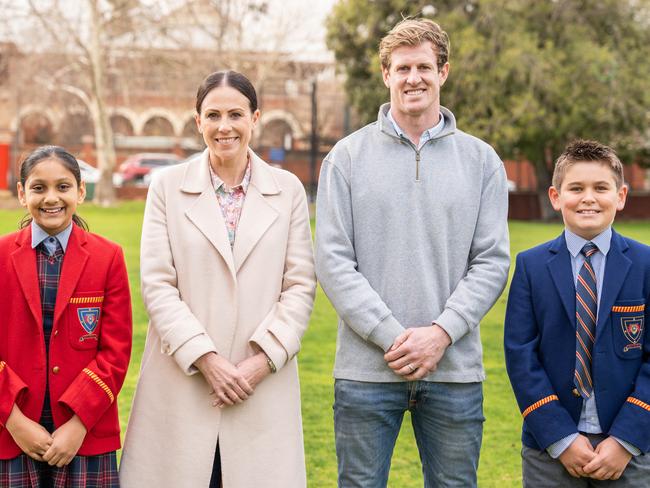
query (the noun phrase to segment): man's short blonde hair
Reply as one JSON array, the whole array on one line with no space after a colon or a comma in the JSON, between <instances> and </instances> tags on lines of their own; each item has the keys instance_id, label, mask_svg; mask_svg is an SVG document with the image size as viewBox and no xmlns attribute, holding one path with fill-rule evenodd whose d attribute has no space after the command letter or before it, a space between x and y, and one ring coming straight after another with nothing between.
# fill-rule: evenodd
<instances>
[{"instance_id":1,"label":"man's short blonde hair","mask_svg":"<svg viewBox=\"0 0 650 488\"><path fill-rule=\"evenodd\" d=\"M553 187L559 192L568 168L575 164L584 162L601 164L610 168L615 181L617 190L621 188L624 184L624 178L623 165L613 149L596 141L579 139L573 141L567 145L564 151L558 158L555 164L552 180Z\"/></svg>"},{"instance_id":2,"label":"man's short blonde hair","mask_svg":"<svg viewBox=\"0 0 650 488\"><path fill-rule=\"evenodd\" d=\"M428 41L432 43L437 59L437 64L439 71L447 63L450 51L450 44L448 35L438 24L431 20L422 18L416 19L408 18L401 21L391 29L391 31L380 41L379 52L382 67L386 69L390 68L391 62L391 53L397 48L403 46L416 46Z\"/></svg>"}]
</instances>

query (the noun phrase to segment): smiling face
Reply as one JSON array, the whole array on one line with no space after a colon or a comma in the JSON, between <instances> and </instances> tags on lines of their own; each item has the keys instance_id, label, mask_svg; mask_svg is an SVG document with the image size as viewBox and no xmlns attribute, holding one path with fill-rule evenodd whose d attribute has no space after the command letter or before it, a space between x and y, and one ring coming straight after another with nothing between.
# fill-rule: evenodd
<instances>
[{"instance_id":1,"label":"smiling face","mask_svg":"<svg viewBox=\"0 0 650 488\"><path fill-rule=\"evenodd\" d=\"M449 72L449 63L445 63L440 70L437 66L437 58L432 43L428 41L415 46L401 46L394 49L390 57L390 66L381 68L385 85L390 89L391 112L398 122L404 124L409 120L416 119L430 127L436 124L439 118L440 94L440 89L446 80Z\"/></svg>"},{"instance_id":2,"label":"smiling face","mask_svg":"<svg viewBox=\"0 0 650 488\"><path fill-rule=\"evenodd\" d=\"M26 179L24 184L18 183L18 196L21 203L28 211L39 226L50 235L55 235L67 228L71 221L78 204L82 203L85 197L85 186L83 181L78 185L72 172L57 158L52 157L38 162L31 170Z\"/></svg>"},{"instance_id":3,"label":"smiling face","mask_svg":"<svg viewBox=\"0 0 650 488\"><path fill-rule=\"evenodd\" d=\"M247 150L252 134L260 115L259 109L251 112L249 99L236 89L229 86L218 86L210 91L205 97L201 105L201 112L195 116L198 129L209 149L211 163L218 164L246 161Z\"/></svg>"},{"instance_id":4,"label":"smiling face","mask_svg":"<svg viewBox=\"0 0 650 488\"><path fill-rule=\"evenodd\" d=\"M616 213L624 208L628 188L624 185L617 189L616 180L610 167L597 161L590 162L577 162L567 168L559 190L552 186L549 190L549 197L554 209L561 212L566 228L586 240L591 240L609 227L613 223Z\"/></svg>"}]
</instances>

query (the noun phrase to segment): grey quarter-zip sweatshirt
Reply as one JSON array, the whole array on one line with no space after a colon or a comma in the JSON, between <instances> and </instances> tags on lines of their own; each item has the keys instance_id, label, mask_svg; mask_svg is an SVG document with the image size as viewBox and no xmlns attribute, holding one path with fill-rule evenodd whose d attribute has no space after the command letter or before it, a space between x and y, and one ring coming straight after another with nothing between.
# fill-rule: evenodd
<instances>
[{"instance_id":1,"label":"grey quarter-zip sweatshirt","mask_svg":"<svg viewBox=\"0 0 650 488\"><path fill-rule=\"evenodd\" d=\"M457 129L454 114L442 106L445 123L443 130L419 149L408 139L398 136L386 115L390 107L385 103L379 110L379 119L339 141L323 161L319 181L316 212L316 269L321 285L337 312L339 319L334 377L340 379L375 382L396 382L404 380L388 367L382 356L406 328L438 323L453 340L435 371L423 379L429 382L476 382L485 379L478 324L500 295L506 284L510 260L507 220L508 195L505 169L495 151L486 143Z\"/></svg>"}]
</instances>

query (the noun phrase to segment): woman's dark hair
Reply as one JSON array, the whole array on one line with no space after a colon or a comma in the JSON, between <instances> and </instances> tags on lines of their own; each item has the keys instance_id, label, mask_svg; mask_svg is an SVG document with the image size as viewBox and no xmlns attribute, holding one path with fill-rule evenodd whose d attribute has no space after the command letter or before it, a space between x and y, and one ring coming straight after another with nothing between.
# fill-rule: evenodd
<instances>
[{"instance_id":1,"label":"woman's dark hair","mask_svg":"<svg viewBox=\"0 0 650 488\"><path fill-rule=\"evenodd\" d=\"M258 108L257 96L254 87L248 78L241 73L231 70L224 70L215 72L207 76L198 88L196 98L196 112L200 114L203 101L209 92L218 87L223 86L227 86L236 89L248 99L251 112L255 112Z\"/></svg>"},{"instance_id":2,"label":"woman's dark hair","mask_svg":"<svg viewBox=\"0 0 650 488\"><path fill-rule=\"evenodd\" d=\"M78 188L81 183L81 174L79 165L74 156L61 147L49 145L40 147L33 151L22 163L20 169L20 182L24 190L27 178L37 164L48 159L57 159L68 170L72 173L76 181ZM83 229L88 231L88 226L86 222L75 213L72 217L73 222ZM32 220L31 216L27 215L20 221L20 228L23 228L30 224Z\"/></svg>"}]
</instances>

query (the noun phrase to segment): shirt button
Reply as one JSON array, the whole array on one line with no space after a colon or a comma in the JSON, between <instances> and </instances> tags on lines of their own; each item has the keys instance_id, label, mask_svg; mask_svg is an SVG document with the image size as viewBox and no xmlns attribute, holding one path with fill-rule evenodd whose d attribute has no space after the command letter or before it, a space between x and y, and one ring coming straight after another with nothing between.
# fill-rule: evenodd
<instances>
[{"instance_id":1,"label":"shirt button","mask_svg":"<svg viewBox=\"0 0 650 488\"><path fill-rule=\"evenodd\" d=\"M54 336L57 336L58 334L58 330L55 330L53 333Z\"/></svg>"},{"instance_id":2,"label":"shirt button","mask_svg":"<svg viewBox=\"0 0 650 488\"><path fill-rule=\"evenodd\" d=\"M575 387L572 391L573 395L577 397L580 397L581 396L577 389Z\"/></svg>"},{"instance_id":3,"label":"shirt button","mask_svg":"<svg viewBox=\"0 0 650 488\"><path fill-rule=\"evenodd\" d=\"M52 369L52 373L54 374L58 374L60 370L61 369L57 366L54 366Z\"/></svg>"}]
</instances>

